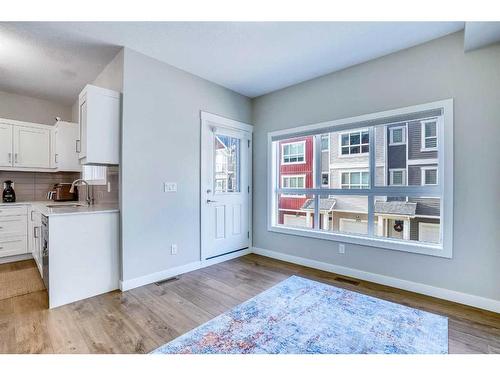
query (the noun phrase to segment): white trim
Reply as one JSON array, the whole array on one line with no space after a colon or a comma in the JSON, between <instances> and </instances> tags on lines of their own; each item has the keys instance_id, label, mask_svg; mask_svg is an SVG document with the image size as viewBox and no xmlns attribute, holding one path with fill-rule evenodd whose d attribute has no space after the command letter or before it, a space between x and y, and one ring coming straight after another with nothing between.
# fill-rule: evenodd
<instances>
[{"instance_id":1,"label":"white trim","mask_svg":"<svg viewBox=\"0 0 500 375\"><path fill-rule=\"evenodd\" d=\"M348 118L271 132L268 133L268 162L267 209L268 231L308 237L355 243L362 245L448 258L452 258L453 241L453 99L445 100ZM369 189L336 189L332 188L312 189L288 189L284 191L277 189L278 185L276 176L278 163L276 158L278 138L284 137L299 136L309 133L323 133L327 127L331 133L333 127L338 127L338 132L346 132L350 129L360 130L358 126L360 122L407 114L417 113L442 108L442 115L434 118L438 122L437 129L438 145L439 149L438 160L440 179L439 185L433 186L388 186L378 187L373 184L375 176L375 152L369 153L370 168L374 173L370 173L372 183ZM374 197L379 195L386 196L429 196L441 198L441 218L442 244L438 246L416 244L411 241L380 240L372 236L350 236L320 232L316 224L314 230L292 229L276 227L277 220L276 215L278 206L277 193L309 194L320 195L366 195L368 200L369 234L373 231L373 221ZM369 140L373 150L373 135ZM373 127L369 127L372 134Z\"/></svg>"},{"instance_id":2,"label":"white trim","mask_svg":"<svg viewBox=\"0 0 500 375\"><path fill-rule=\"evenodd\" d=\"M439 123L438 119L429 119L431 120L427 120L421 121L421 147L420 151L422 152L437 151L439 147L438 127L438 123ZM435 123L436 129L436 136L426 137L425 134L425 125L428 123ZM435 138L436 140L436 146L434 147L426 147L425 145L425 141L428 137L430 139Z\"/></svg>"},{"instance_id":3,"label":"white trim","mask_svg":"<svg viewBox=\"0 0 500 375\"><path fill-rule=\"evenodd\" d=\"M411 166L418 165L437 165L438 163L438 159L436 158L430 158L428 159L408 159L407 162L408 165L413 165Z\"/></svg>"},{"instance_id":4,"label":"white trim","mask_svg":"<svg viewBox=\"0 0 500 375\"><path fill-rule=\"evenodd\" d=\"M426 167L420 167L421 173L421 185L424 186L434 186L439 185L439 170L438 166L431 166L433 167L428 166ZM426 178L425 173L427 170L436 170L436 183L434 184L427 184L426 182Z\"/></svg>"},{"instance_id":5,"label":"white trim","mask_svg":"<svg viewBox=\"0 0 500 375\"><path fill-rule=\"evenodd\" d=\"M34 258L33 257L31 253L30 251L30 253L26 253L17 255L6 256L4 257L0 257L0 264L15 262L30 259Z\"/></svg>"},{"instance_id":6,"label":"white trim","mask_svg":"<svg viewBox=\"0 0 500 375\"><path fill-rule=\"evenodd\" d=\"M202 260L171 268L161 271L138 277L133 279L125 280L120 280L119 284L121 291L125 291L163 280L209 266L246 255L252 253L251 246L247 249L214 258L209 260Z\"/></svg>"},{"instance_id":7,"label":"white trim","mask_svg":"<svg viewBox=\"0 0 500 375\"><path fill-rule=\"evenodd\" d=\"M351 184L351 173L359 173L360 175L360 182L359 186L361 187L363 185L367 185L362 183L362 172L369 173L369 171L366 167L362 169L351 169L347 170L343 169L339 170L339 184L341 189L358 190L360 190L356 188L352 189L351 186L354 185L359 185L357 184ZM345 188L342 187L342 174L344 173L349 173L349 187ZM369 181L368 185L369 187L370 182ZM354 192L353 195L355 195Z\"/></svg>"},{"instance_id":8,"label":"white trim","mask_svg":"<svg viewBox=\"0 0 500 375\"><path fill-rule=\"evenodd\" d=\"M388 276L360 270L296 256L290 255L283 253L255 247L251 251L256 254L296 264L342 275L380 284L421 294L471 306L490 311L500 313L500 300L492 299L434 286Z\"/></svg>"},{"instance_id":9,"label":"white trim","mask_svg":"<svg viewBox=\"0 0 500 375\"><path fill-rule=\"evenodd\" d=\"M306 157L307 159L306 153L307 155L306 148L306 142L307 141L304 140L300 141L295 141L283 143L281 143L281 165L291 165L302 164L306 164ZM304 160L303 161L291 162L285 162L284 157L285 157L284 152L284 146L290 145L294 145L292 144L303 144L303 156Z\"/></svg>"},{"instance_id":10,"label":"white trim","mask_svg":"<svg viewBox=\"0 0 500 375\"><path fill-rule=\"evenodd\" d=\"M306 188L306 174L289 174L291 175L285 174L281 174L281 186L283 187L285 178L303 178L304 180L304 187L302 188ZM281 194L280 197L283 198L298 198L305 197L305 195L299 194Z\"/></svg>"},{"instance_id":11,"label":"white trim","mask_svg":"<svg viewBox=\"0 0 500 375\"><path fill-rule=\"evenodd\" d=\"M390 127L389 130L389 146L404 145L406 144L406 126L397 126L395 127ZM394 142L393 139L393 131L396 130L402 130L402 141L400 142Z\"/></svg>"},{"instance_id":12,"label":"white trim","mask_svg":"<svg viewBox=\"0 0 500 375\"><path fill-rule=\"evenodd\" d=\"M362 146L369 146L371 143L362 143L362 132L369 132L369 129L364 128L358 129L359 128L354 128L349 130L338 133L338 158L342 158L363 157L368 157L371 152L362 152ZM350 143L350 135L354 133L359 133L360 139L359 148L360 146L360 153L355 153L351 154L350 151L351 144ZM349 145L345 146L342 146L342 136L347 134L349 135ZM349 154L342 154L342 147L349 147ZM356 145L351 146L356 148Z\"/></svg>"},{"instance_id":13,"label":"white trim","mask_svg":"<svg viewBox=\"0 0 500 375\"><path fill-rule=\"evenodd\" d=\"M389 184L392 186L406 186L407 184L406 178L407 180L406 168L389 168ZM394 184L393 181L393 173L396 172L403 172L402 179L402 184Z\"/></svg>"}]
</instances>

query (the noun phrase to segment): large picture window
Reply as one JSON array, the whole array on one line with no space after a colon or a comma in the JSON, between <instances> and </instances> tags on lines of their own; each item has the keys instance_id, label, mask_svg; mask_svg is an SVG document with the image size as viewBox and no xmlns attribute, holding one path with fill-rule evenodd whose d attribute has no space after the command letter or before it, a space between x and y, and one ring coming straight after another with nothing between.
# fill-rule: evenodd
<instances>
[{"instance_id":1,"label":"large picture window","mask_svg":"<svg viewBox=\"0 0 500 375\"><path fill-rule=\"evenodd\" d=\"M268 230L294 235L298 235L369 246L446 257L451 257L452 242L453 176L453 103L451 99L443 101L301 127L269 133L269 183ZM288 164L303 164L292 169ZM292 175L291 171L302 173Z\"/></svg>"}]
</instances>

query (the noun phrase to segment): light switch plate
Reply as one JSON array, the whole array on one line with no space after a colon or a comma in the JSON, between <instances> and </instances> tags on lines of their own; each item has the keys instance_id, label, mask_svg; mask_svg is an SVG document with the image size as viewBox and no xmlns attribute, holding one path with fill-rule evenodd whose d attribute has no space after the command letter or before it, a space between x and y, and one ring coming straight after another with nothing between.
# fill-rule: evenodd
<instances>
[{"instance_id":1,"label":"light switch plate","mask_svg":"<svg viewBox=\"0 0 500 375\"><path fill-rule=\"evenodd\" d=\"M339 254L345 254L345 244L341 243L340 242L338 249Z\"/></svg>"},{"instance_id":2,"label":"light switch plate","mask_svg":"<svg viewBox=\"0 0 500 375\"><path fill-rule=\"evenodd\" d=\"M164 192L176 192L177 190L177 183L165 182L164 185Z\"/></svg>"}]
</instances>

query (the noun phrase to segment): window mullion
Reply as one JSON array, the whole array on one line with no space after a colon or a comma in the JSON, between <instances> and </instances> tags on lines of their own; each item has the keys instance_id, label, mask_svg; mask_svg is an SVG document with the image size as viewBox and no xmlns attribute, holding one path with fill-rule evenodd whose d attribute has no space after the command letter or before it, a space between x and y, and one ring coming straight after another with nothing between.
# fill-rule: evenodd
<instances>
[{"instance_id":1,"label":"window mullion","mask_svg":"<svg viewBox=\"0 0 500 375\"><path fill-rule=\"evenodd\" d=\"M314 174L313 172L314 180L314 188L321 188L321 139L320 135L315 135L313 139L314 141L313 154L314 152ZM314 229L319 231L320 227L319 225L320 223L320 197L317 193L314 197Z\"/></svg>"},{"instance_id":2,"label":"window mullion","mask_svg":"<svg viewBox=\"0 0 500 375\"><path fill-rule=\"evenodd\" d=\"M375 159L375 145L374 138L375 128L370 126L369 130L369 169L370 189L372 192L375 185L375 176L376 172ZM373 237L374 233L374 197L372 193L368 197L368 235Z\"/></svg>"}]
</instances>

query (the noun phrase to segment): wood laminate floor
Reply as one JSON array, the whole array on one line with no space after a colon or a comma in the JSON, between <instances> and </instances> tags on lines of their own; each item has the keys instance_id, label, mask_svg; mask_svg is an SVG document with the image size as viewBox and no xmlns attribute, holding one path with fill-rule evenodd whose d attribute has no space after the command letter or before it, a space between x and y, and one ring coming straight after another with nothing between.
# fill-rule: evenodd
<instances>
[{"instance_id":1,"label":"wood laminate floor","mask_svg":"<svg viewBox=\"0 0 500 375\"><path fill-rule=\"evenodd\" d=\"M449 353L500 353L500 315L466 306L364 281L342 277L337 275L252 254L182 275L180 279L159 286L152 284L122 293L118 291L105 294L51 310L47 309L47 291L40 291L0 301L0 353L143 353L148 352L278 283L293 274L398 303L449 317ZM33 261L21 267L35 267ZM0 273L6 270L5 266L0 268Z\"/></svg>"}]
</instances>

